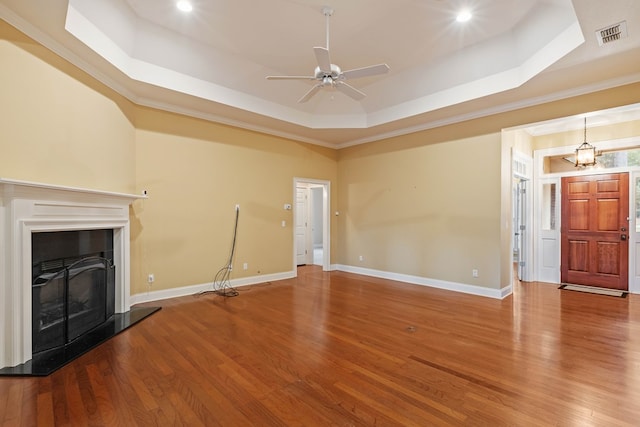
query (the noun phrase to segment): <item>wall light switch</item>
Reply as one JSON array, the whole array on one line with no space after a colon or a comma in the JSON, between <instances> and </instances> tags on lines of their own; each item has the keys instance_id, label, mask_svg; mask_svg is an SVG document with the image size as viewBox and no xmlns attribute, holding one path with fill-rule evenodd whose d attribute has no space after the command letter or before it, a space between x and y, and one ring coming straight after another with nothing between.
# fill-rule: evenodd
<instances>
[{"instance_id":1,"label":"wall light switch","mask_svg":"<svg viewBox=\"0 0 640 427\"><path fill-rule=\"evenodd\" d=\"M286 227L286 221L284 220L282 220L282 227Z\"/></svg>"}]
</instances>

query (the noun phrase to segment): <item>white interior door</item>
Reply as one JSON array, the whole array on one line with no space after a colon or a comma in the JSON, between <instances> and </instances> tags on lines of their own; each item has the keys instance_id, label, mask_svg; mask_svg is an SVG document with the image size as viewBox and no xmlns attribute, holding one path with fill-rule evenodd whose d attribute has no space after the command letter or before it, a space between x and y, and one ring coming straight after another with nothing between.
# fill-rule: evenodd
<instances>
[{"instance_id":1,"label":"white interior door","mask_svg":"<svg viewBox=\"0 0 640 427\"><path fill-rule=\"evenodd\" d=\"M308 246L308 242L310 241L308 217L309 211L309 189L305 187L297 187L296 192L295 230L296 248L296 259L297 265L312 264L312 253L309 253Z\"/></svg>"},{"instance_id":2,"label":"white interior door","mask_svg":"<svg viewBox=\"0 0 640 427\"><path fill-rule=\"evenodd\" d=\"M524 281L525 273L525 267L528 254L527 253L527 209L528 207L526 201L528 180L520 179L515 186L514 203L514 260L517 264L518 278Z\"/></svg>"}]
</instances>

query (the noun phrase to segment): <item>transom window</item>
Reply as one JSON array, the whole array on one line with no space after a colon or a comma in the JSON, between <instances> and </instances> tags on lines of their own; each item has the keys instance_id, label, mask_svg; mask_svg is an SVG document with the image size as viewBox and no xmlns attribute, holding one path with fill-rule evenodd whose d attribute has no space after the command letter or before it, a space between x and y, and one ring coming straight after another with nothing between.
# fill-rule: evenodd
<instances>
[{"instance_id":1,"label":"transom window","mask_svg":"<svg viewBox=\"0 0 640 427\"><path fill-rule=\"evenodd\" d=\"M595 166L587 167L586 170L592 170L640 166L640 147L634 147L632 148L602 152L597 157L597 162ZM557 173L575 171L575 153L570 155L549 156L545 158L544 165L544 173Z\"/></svg>"}]
</instances>

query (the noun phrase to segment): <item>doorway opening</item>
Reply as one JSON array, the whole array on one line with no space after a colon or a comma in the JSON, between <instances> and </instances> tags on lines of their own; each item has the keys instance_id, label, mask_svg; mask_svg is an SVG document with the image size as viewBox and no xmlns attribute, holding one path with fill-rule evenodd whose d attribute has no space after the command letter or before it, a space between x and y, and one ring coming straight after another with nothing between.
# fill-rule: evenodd
<instances>
[{"instance_id":1,"label":"doorway opening","mask_svg":"<svg viewBox=\"0 0 640 427\"><path fill-rule=\"evenodd\" d=\"M330 271L330 181L301 178L294 178L294 186L293 190L295 203L293 208L294 224L294 245L293 252L294 256L293 265L294 272L301 265L321 265L323 271Z\"/></svg>"},{"instance_id":2,"label":"doorway opening","mask_svg":"<svg viewBox=\"0 0 640 427\"><path fill-rule=\"evenodd\" d=\"M511 201L512 227L512 238L511 243L513 268L512 275L515 275L515 279L519 281L532 281L533 249L532 228L530 225L532 222L532 194L531 190L533 158L517 152L512 152L512 183L511 187L512 193ZM514 277L511 277L510 283L513 283Z\"/></svg>"},{"instance_id":3,"label":"doorway opening","mask_svg":"<svg viewBox=\"0 0 640 427\"><path fill-rule=\"evenodd\" d=\"M513 216L513 240L512 244L513 250L513 260L515 267L515 271L517 275L517 279L525 281L526 275L525 270L528 255L527 248L527 242L528 238L527 231L527 214L528 210L527 199L527 192L528 180L519 178L514 182L513 208L512 207Z\"/></svg>"},{"instance_id":4,"label":"doorway opening","mask_svg":"<svg viewBox=\"0 0 640 427\"><path fill-rule=\"evenodd\" d=\"M639 249L636 245L640 240L639 219L632 209L640 200L640 194L635 186L640 175L640 164L633 153L640 143L637 137L598 141L598 149L604 153L596 166L585 169L579 169L564 160L576 147L570 146L543 148L534 151L536 221L534 237L536 258L535 276L537 281L555 283L583 281L575 276L596 277L600 280L604 277L624 276L616 286L602 282L590 283L591 286L608 287L626 287L630 293L640 293L640 275L637 271ZM624 193L620 202L613 192L606 192L603 202L597 202L603 213L609 212L606 218L598 219L586 198L582 201L572 192L579 190L581 186L587 187L587 176L605 176L609 174L628 174L629 191ZM609 228L612 236L592 238L590 234L595 228ZM577 179L570 193L568 188L561 190L562 184ZM564 196L571 196L572 212L563 212L568 208L569 200L563 201ZM609 180L599 185L601 190L612 184ZM564 236L561 232L562 225L571 227ZM574 234L576 227L584 236ZM628 264L613 263L614 259ZM619 202L622 206L618 212L616 206ZM595 223L591 224L590 214ZM590 241L597 240L601 245Z\"/></svg>"}]
</instances>

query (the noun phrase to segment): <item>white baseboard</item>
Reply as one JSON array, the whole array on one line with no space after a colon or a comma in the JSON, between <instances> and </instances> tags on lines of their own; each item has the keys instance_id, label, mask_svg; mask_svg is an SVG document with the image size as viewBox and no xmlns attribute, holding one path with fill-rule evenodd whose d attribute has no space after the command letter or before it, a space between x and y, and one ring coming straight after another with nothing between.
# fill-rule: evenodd
<instances>
[{"instance_id":1,"label":"white baseboard","mask_svg":"<svg viewBox=\"0 0 640 427\"><path fill-rule=\"evenodd\" d=\"M413 284L498 299L503 299L513 292L512 286L508 286L501 289L493 289L478 286L421 277L358 267L338 264L330 264L330 271L341 271L398 281ZM131 306L138 304L192 295L213 289L213 283L206 283L136 294L131 296L130 301ZM232 287L238 287L292 278L297 276L295 271L278 273L234 279L230 281Z\"/></svg>"},{"instance_id":2,"label":"white baseboard","mask_svg":"<svg viewBox=\"0 0 640 427\"><path fill-rule=\"evenodd\" d=\"M132 306L137 304L162 300L192 295L205 291L209 291L213 289L213 282L201 284L192 285L136 294L131 296L130 303ZM236 279L231 279L230 283L232 287L239 287L256 284L292 278L296 276L294 271L284 272Z\"/></svg>"},{"instance_id":3,"label":"white baseboard","mask_svg":"<svg viewBox=\"0 0 640 427\"><path fill-rule=\"evenodd\" d=\"M423 277L383 271L346 265L334 264L331 269L347 272L397 281L447 290L497 299L503 299L512 293L513 289L511 285L500 289L487 288L474 285L459 283L427 278Z\"/></svg>"}]
</instances>

